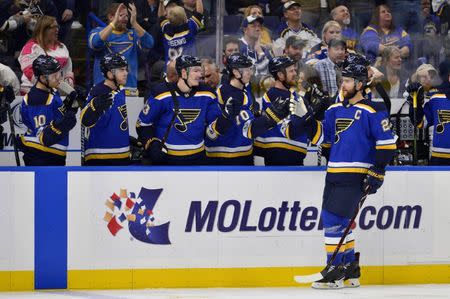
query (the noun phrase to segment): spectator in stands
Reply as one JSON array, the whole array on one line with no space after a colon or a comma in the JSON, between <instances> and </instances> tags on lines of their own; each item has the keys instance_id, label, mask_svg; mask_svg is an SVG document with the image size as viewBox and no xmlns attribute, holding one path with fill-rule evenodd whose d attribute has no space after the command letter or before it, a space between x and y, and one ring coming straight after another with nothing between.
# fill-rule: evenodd
<instances>
[{"instance_id":1,"label":"spectator in stands","mask_svg":"<svg viewBox=\"0 0 450 299\"><path fill-rule=\"evenodd\" d=\"M322 86L320 78L315 68L307 64L302 61L303 50L306 45L306 41L297 36L290 36L286 41L286 46L284 50L284 54L289 57L296 62L297 72L298 78L297 91L305 91L305 86L315 84L322 90Z\"/></svg>"},{"instance_id":2,"label":"spectator in stands","mask_svg":"<svg viewBox=\"0 0 450 299\"><path fill-rule=\"evenodd\" d=\"M16 75L11 69L11 68L6 65L0 63L0 86L10 86L13 88L15 96L20 94L20 83Z\"/></svg>"},{"instance_id":3,"label":"spectator in stands","mask_svg":"<svg viewBox=\"0 0 450 299\"><path fill-rule=\"evenodd\" d=\"M387 0L386 2L389 6L396 21L395 25L404 29L411 34L421 34L423 26L421 15L421 0Z\"/></svg>"},{"instance_id":4,"label":"spectator in stands","mask_svg":"<svg viewBox=\"0 0 450 299\"><path fill-rule=\"evenodd\" d=\"M349 5L350 13L352 17L353 22L355 31L359 34L363 29L369 25L373 12L377 4L382 4L384 0L381 1L377 0L373 1L363 0L351 0L353 1L348 1Z\"/></svg>"},{"instance_id":5,"label":"spectator in stands","mask_svg":"<svg viewBox=\"0 0 450 299\"><path fill-rule=\"evenodd\" d=\"M261 45L261 30L263 22L263 18L257 16L255 17L250 15L244 19L242 26L244 34L240 41L239 49L240 53L251 58L254 62L256 69L255 76L258 76L267 74L267 69L269 61L271 57L269 50Z\"/></svg>"},{"instance_id":6,"label":"spectator in stands","mask_svg":"<svg viewBox=\"0 0 450 299\"><path fill-rule=\"evenodd\" d=\"M0 61L5 64L13 67L14 71L17 72L21 69L15 63L15 52L21 49L28 40L29 38L27 31L32 32L35 26L36 22L29 11L25 11L25 7L22 7L17 1L11 0L0 1Z\"/></svg>"},{"instance_id":7,"label":"spectator in stands","mask_svg":"<svg viewBox=\"0 0 450 299\"><path fill-rule=\"evenodd\" d=\"M185 10L187 17L187 18L191 18L194 14L196 12L197 12L203 15L203 20L204 26L201 31L207 30L207 29L211 28L210 12L206 10L205 9L204 5L202 0L182 0L183 6Z\"/></svg>"},{"instance_id":8,"label":"spectator in stands","mask_svg":"<svg viewBox=\"0 0 450 299\"><path fill-rule=\"evenodd\" d=\"M271 33L269 29L263 25L261 29L261 43L264 47L271 48L272 46L272 42ZM263 18L263 11L260 5L252 5L245 8L244 15L244 17L249 17L247 16L251 15L255 17L259 17Z\"/></svg>"},{"instance_id":9,"label":"spectator in stands","mask_svg":"<svg viewBox=\"0 0 450 299\"><path fill-rule=\"evenodd\" d=\"M212 59L208 58L202 60L203 75L204 79L204 84L208 85L210 87L215 91L218 87L220 83L220 75L219 68L215 62Z\"/></svg>"},{"instance_id":10,"label":"spectator in stands","mask_svg":"<svg viewBox=\"0 0 450 299\"><path fill-rule=\"evenodd\" d=\"M327 92L332 98L337 92L339 87L340 75L339 65L344 61L346 52L346 42L342 39L332 39L328 45L328 57L324 59L317 62L313 67L318 71L323 87L323 91Z\"/></svg>"},{"instance_id":11,"label":"spectator in stands","mask_svg":"<svg viewBox=\"0 0 450 299\"><path fill-rule=\"evenodd\" d=\"M423 25L423 29L421 38L415 41L418 51L418 56L420 60L425 63L429 63L434 65L438 65L440 61L440 51L442 47L442 39L439 33L440 27L440 19L435 15L431 14L431 5L430 0L422 0L422 10L421 21Z\"/></svg>"},{"instance_id":12,"label":"spectator in stands","mask_svg":"<svg viewBox=\"0 0 450 299\"><path fill-rule=\"evenodd\" d=\"M126 85L128 95L137 95L137 90L138 54L138 50L143 49L148 49L153 47L154 43L153 37L142 28L137 21L137 14L136 7L132 4L129 5L130 9L130 18L128 14L127 8L124 4L112 3L107 11L109 23L106 27L98 27L93 29L89 34L88 47L95 51L94 72L94 84L98 84L104 80L100 67L100 60L106 53L115 53L123 55L128 62L129 72ZM129 20L133 29L127 29L127 24Z\"/></svg>"},{"instance_id":13,"label":"spectator in stands","mask_svg":"<svg viewBox=\"0 0 450 299\"><path fill-rule=\"evenodd\" d=\"M347 50L355 51L356 49L357 42L359 38L358 34L354 30L354 29L349 26L351 22L351 17L348 8L344 5L340 5L331 10L330 15L332 19L340 24L342 32L341 33L347 44Z\"/></svg>"},{"instance_id":14,"label":"spectator in stands","mask_svg":"<svg viewBox=\"0 0 450 299\"><path fill-rule=\"evenodd\" d=\"M70 33L72 24L74 20L75 4L75 0L58 0L53 2L58 10L58 14L57 21L60 26L59 35L59 40L66 44L70 41Z\"/></svg>"},{"instance_id":15,"label":"spectator in stands","mask_svg":"<svg viewBox=\"0 0 450 299\"><path fill-rule=\"evenodd\" d=\"M35 59L40 55L48 55L56 58L61 66L63 80L73 86L74 84L74 76L72 70L72 62L67 47L62 43L58 39L59 26L55 18L50 16L42 16L38 21L32 38L27 42L21 51L18 59L23 73L22 78L21 93L24 94L28 92L32 86L36 83L36 79L34 75L32 66Z\"/></svg>"},{"instance_id":16,"label":"spectator in stands","mask_svg":"<svg viewBox=\"0 0 450 299\"><path fill-rule=\"evenodd\" d=\"M203 10L201 4L197 5L199 9L195 11L192 17L188 19L185 10L179 6L170 7L167 11L167 16L162 18L160 24L163 33L164 53L166 63L173 60L182 55L196 55L195 38L199 30L200 30L204 27L203 20L203 15L199 12ZM201 3L201 0L197 0L198 3Z\"/></svg>"},{"instance_id":17,"label":"spectator in stands","mask_svg":"<svg viewBox=\"0 0 450 299\"><path fill-rule=\"evenodd\" d=\"M222 62L225 67L221 72L221 83L230 81L229 80L229 75L226 68L227 60L229 56L235 53L239 53L239 45L240 41L236 38L232 37L226 37L225 39L224 37L223 47L223 51Z\"/></svg>"},{"instance_id":18,"label":"spectator in stands","mask_svg":"<svg viewBox=\"0 0 450 299\"><path fill-rule=\"evenodd\" d=\"M397 98L402 97L405 90L405 84L408 78L407 72L402 68L402 60L401 56L400 51L397 47L393 46L386 46L382 53L380 61L375 65L384 75L383 79L380 82L381 85L388 94L390 98ZM376 94L376 98L380 96L379 94Z\"/></svg>"},{"instance_id":19,"label":"spectator in stands","mask_svg":"<svg viewBox=\"0 0 450 299\"><path fill-rule=\"evenodd\" d=\"M405 59L408 58L412 49L412 43L409 34L400 27L395 27L390 8L386 5L378 5L374 11L370 25L364 29L360 39L360 43L367 57L373 62L376 57L380 55L386 46L395 46L399 47L401 53L401 57Z\"/></svg>"},{"instance_id":20,"label":"spectator in stands","mask_svg":"<svg viewBox=\"0 0 450 299\"><path fill-rule=\"evenodd\" d=\"M230 15L236 15L240 13L243 14L246 8L247 7L251 5L256 5L258 4L258 0L229 0L225 1L225 8L229 16Z\"/></svg>"},{"instance_id":21,"label":"spectator in stands","mask_svg":"<svg viewBox=\"0 0 450 299\"><path fill-rule=\"evenodd\" d=\"M432 0L432 6L434 14L440 18L440 30L439 30L442 35L444 35L448 34L449 29L450 17L450 4L448 0L447 1L443 0Z\"/></svg>"},{"instance_id":22,"label":"spectator in stands","mask_svg":"<svg viewBox=\"0 0 450 299\"><path fill-rule=\"evenodd\" d=\"M274 52L281 48L281 52L285 47L285 42L288 37L292 35L296 35L308 42L305 48L305 54L310 51L312 47L321 42L314 31L301 21L301 16L302 12L300 3L293 1L288 1L283 5L284 17L286 18L286 22L281 23L277 31L276 39L274 43Z\"/></svg>"},{"instance_id":23,"label":"spectator in stands","mask_svg":"<svg viewBox=\"0 0 450 299\"><path fill-rule=\"evenodd\" d=\"M307 56L308 62L310 64L314 64L318 61L326 58L328 54L328 44L331 39L342 38L341 33L341 28L338 22L334 21L329 21L324 24L322 31L322 42L314 46L311 51Z\"/></svg>"},{"instance_id":24,"label":"spectator in stands","mask_svg":"<svg viewBox=\"0 0 450 299\"><path fill-rule=\"evenodd\" d=\"M434 66L430 64L421 64L417 69L414 74L412 74L411 78L411 82L415 83L419 83L423 88L425 92L425 98L430 96L437 92L436 87L441 84L440 79L438 72Z\"/></svg>"}]
</instances>

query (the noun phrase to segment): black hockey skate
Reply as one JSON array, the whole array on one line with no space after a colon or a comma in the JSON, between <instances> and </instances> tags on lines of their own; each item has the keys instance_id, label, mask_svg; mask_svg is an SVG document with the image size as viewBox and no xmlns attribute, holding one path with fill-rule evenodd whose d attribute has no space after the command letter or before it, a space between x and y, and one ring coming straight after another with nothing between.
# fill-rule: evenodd
<instances>
[{"instance_id":1,"label":"black hockey skate","mask_svg":"<svg viewBox=\"0 0 450 299\"><path fill-rule=\"evenodd\" d=\"M360 285L359 278L361 276L359 263L360 253L356 251L355 256L355 261L352 262L344 266L345 278L344 277L346 287L352 287L352 288L361 286Z\"/></svg>"},{"instance_id":2,"label":"black hockey skate","mask_svg":"<svg viewBox=\"0 0 450 299\"><path fill-rule=\"evenodd\" d=\"M345 287L344 283L345 273L345 269L343 266L339 265L340 266L331 266L328 270L324 277L322 279L312 283L312 288L317 289L340 289Z\"/></svg>"}]
</instances>

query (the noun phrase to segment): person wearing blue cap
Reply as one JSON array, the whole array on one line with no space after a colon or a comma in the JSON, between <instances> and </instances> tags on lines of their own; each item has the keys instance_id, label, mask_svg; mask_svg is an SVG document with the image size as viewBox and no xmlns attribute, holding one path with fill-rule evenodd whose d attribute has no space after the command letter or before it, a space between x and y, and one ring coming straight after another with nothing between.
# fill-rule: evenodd
<instances>
[{"instance_id":1,"label":"person wearing blue cap","mask_svg":"<svg viewBox=\"0 0 450 299\"><path fill-rule=\"evenodd\" d=\"M240 40L240 46L239 44L240 53L248 57L253 61L256 68L255 76L267 74L269 60L272 59L268 49L261 45L261 41L262 25L264 21L263 17L250 15L244 19L242 26L243 30L243 36Z\"/></svg>"}]
</instances>

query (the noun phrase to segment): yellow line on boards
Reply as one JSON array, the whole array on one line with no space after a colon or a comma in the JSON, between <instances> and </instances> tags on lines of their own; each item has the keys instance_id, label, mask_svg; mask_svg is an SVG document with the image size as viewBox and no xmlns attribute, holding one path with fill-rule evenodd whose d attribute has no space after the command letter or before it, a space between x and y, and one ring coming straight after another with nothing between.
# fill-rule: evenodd
<instances>
[{"instance_id":1,"label":"yellow line on boards","mask_svg":"<svg viewBox=\"0 0 450 299\"><path fill-rule=\"evenodd\" d=\"M0 291L27 291L34 290L34 271L0 271Z\"/></svg>"},{"instance_id":2,"label":"yellow line on boards","mask_svg":"<svg viewBox=\"0 0 450 299\"><path fill-rule=\"evenodd\" d=\"M293 276L310 274L320 271L322 267L267 267L263 268L201 268L179 269L132 269L110 270L68 270L68 289L117 289L162 288L190 288L213 287L270 287L303 286L294 282ZM362 266L361 284L415 284L438 283L450 283L450 264L448 265L419 265L397 266Z\"/></svg>"}]
</instances>

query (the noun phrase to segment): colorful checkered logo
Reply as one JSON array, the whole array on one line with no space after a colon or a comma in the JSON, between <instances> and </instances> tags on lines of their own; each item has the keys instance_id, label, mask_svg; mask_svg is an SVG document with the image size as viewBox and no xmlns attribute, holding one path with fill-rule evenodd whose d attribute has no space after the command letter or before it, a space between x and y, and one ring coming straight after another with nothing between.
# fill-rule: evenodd
<instances>
[{"instance_id":1,"label":"colorful checkered logo","mask_svg":"<svg viewBox=\"0 0 450 299\"><path fill-rule=\"evenodd\" d=\"M145 243L165 245L171 244L168 233L170 222L159 224L153 211L156 204L163 189L147 189L142 187L137 197L134 192L127 192L127 189L120 189L119 195L113 193L105 202L107 209L105 213L104 219L107 223L107 227L110 233L114 236L123 228L127 225L130 233L134 238Z\"/></svg>"}]
</instances>

